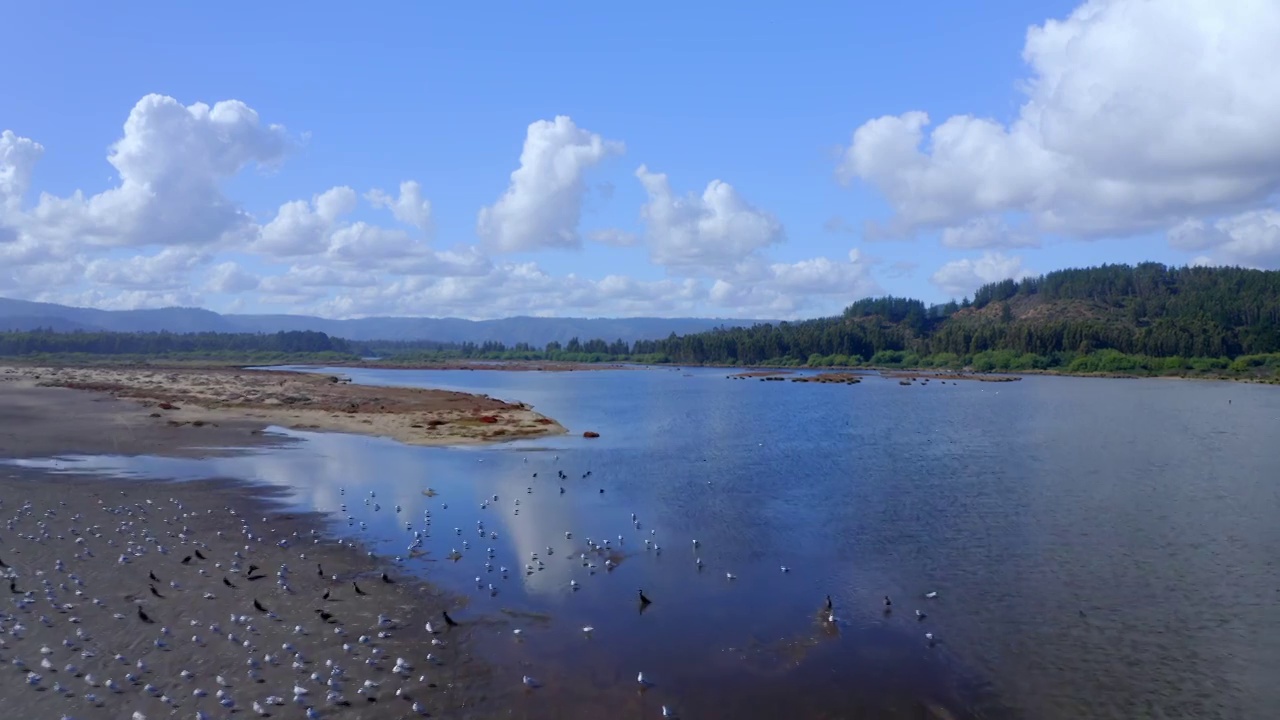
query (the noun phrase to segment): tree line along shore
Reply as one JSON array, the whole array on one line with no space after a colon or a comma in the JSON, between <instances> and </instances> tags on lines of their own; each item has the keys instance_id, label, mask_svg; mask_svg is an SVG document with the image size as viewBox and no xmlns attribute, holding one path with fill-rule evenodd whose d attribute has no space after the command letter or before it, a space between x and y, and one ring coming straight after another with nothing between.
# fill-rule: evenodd
<instances>
[{"instance_id":1,"label":"tree line along shore","mask_svg":"<svg viewBox=\"0 0 1280 720\"><path fill-rule=\"evenodd\" d=\"M893 297L871 298L852 303L838 316L734 328L635 342L572 339L536 347L527 344L434 342L426 340L356 342L309 331L262 334L232 333L135 333L26 331L0 333L0 356L28 361L80 363L205 362L232 364L304 363L406 367L471 366L478 362L584 364L628 363L787 368L864 368L1157 376L1223 377L1280 383L1280 272L1230 268L1175 267L1146 263L1055 271L1039 277L990 283L965 300L929 306L919 300Z\"/></svg>"}]
</instances>

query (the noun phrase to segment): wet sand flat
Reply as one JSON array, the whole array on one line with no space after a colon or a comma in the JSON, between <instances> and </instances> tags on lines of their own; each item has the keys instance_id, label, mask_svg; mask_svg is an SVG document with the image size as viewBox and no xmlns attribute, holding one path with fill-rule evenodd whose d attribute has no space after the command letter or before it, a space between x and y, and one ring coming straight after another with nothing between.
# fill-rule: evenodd
<instances>
[{"instance_id":1,"label":"wet sand flat","mask_svg":"<svg viewBox=\"0 0 1280 720\"><path fill-rule=\"evenodd\" d=\"M307 717L307 707L319 718L491 717L498 713L484 702L492 686L491 669L475 655L465 603L378 562L357 546L323 534L319 516L287 512L272 488L215 479L185 482L130 481L51 473L8 463L0 465L0 583L0 664L0 690L7 717L35 718L252 717ZM97 394L0 381L0 459L100 452L196 455L227 451L222 448L280 441L246 419L194 427L141 421L135 404ZM447 628L441 616L446 609L458 614L462 625Z\"/></svg>"}]
</instances>

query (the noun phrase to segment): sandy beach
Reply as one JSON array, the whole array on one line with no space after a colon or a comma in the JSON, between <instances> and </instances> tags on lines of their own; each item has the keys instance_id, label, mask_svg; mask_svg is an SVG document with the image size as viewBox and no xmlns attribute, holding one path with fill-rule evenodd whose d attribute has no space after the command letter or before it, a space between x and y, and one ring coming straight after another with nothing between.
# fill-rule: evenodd
<instances>
[{"instance_id":1,"label":"sandy beach","mask_svg":"<svg viewBox=\"0 0 1280 720\"><path fill-rule=\"evenodd\" d=\"M473 632L489 621L468 616L464 600L441 592L324 533L320 516L287 512L272 488L216 479L185 482L130 481L44 471L7 462L0 465L0 557L6 600L0 611L0 662L11 670L0 674L0 695L6 700L6 718L308 717L308 708L318 718L492 717L501 713L485 703L493 686L490 667L473 655ZM231 452L228 448L286 441L263 431L259 419L230 417L197 428L155 420L135 402L97 393L41 386L10 374L0 385L0 459L91 453L152 454L195 456ZM447 626L443 611L456 614L459 626Z\"/></svg>"},{"instance_id":2,"label":"sandy beach","mask_svg":"<svg viewBox=\"0 0 1280 720\"><path fill-rule=\"evenodd\" d=\"M273 425L295 429L377 435L416 445L451 445L520 439L563 434L566 428L523 404L505 402L486 396L441 390L354 385L337 376L289 372L224 368L157 368L0 366L0 381L12 387L55 387L93 391L128 403L119 404L112 422L124 429L160 427L184 430L183 439L195 431L208 434L211 426Z\"/></svg>"}]
</instances>

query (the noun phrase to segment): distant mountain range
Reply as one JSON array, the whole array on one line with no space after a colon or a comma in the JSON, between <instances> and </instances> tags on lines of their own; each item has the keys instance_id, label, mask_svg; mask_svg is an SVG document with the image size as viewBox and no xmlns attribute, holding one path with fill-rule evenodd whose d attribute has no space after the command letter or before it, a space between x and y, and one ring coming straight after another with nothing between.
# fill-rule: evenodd
<instances>
[{"instance_id":1,"label":"distant mountain range","mask_svg":"<svg viewBox=\"0 0 1280 720\"><path fill-rule=\"evenodd\" d=\"M699 318L571 318L517 317L477 321L456 318L386 317L340 320L300 315L221 314L200 308L173 308L110 311L0 298L0 331L46 329L63 332L80 331L145 332L242 332L265 333L306 330L323 332L331 336L360 341L387 340L427 340L443 342L472 342L501 341L509 346L524 342L538 347L553 341L564 343L572 338L634 341L664 339L672 333L681 335L706 331L718 327L747 327L767 320Z\"/></svg>"}]
</instances>

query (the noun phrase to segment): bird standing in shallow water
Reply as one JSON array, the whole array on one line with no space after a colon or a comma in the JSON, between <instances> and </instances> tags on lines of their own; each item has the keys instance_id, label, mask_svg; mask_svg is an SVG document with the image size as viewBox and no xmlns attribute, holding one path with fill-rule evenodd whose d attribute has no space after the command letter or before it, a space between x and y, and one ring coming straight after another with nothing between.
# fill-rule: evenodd
<instances>
[{"instance_id":1,"label":"bird standing in shallow water","mask_svg":"<svg viewBox=\"0 0 1280 720\"><path fill-rule=\"evenodd\" d=\"M647 606L651 604L651 600L645 595L642 589L638 589L639 602L641 606Z\"/></svg>"}]
</instances>

